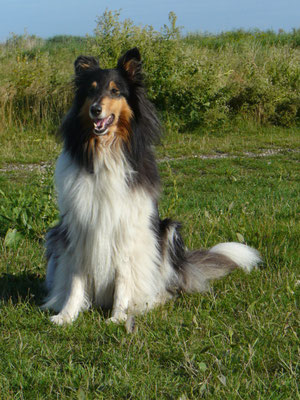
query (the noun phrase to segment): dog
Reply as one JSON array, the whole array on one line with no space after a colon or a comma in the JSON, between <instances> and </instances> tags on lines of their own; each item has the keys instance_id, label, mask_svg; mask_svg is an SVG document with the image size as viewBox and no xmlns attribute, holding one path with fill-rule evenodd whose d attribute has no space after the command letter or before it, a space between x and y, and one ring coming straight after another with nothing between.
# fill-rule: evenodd
<instances>
[{"instance_id":1,"label":"dog","mask_svg":"<svg viewBox=\"0 0 300 400\"><path fill-rule=\"evenodd\" d=\"M46 277L47 296L43 308L53 310L58 314L51 317L53 323L60 325L73 322L80 312L94 305L111 310L111 316L108 320L117 323L128 320L128 316L144 312L172 298L178 291L199 292L207 290L209 281L224 276L239 267L248 272L262 261L258 251L241 243L220 243L208 250L187 251L180 232L180 223L167 219L161 220L158 211L158 202L160 194L160 180L152 146L159 140L161 132L160 124L153 105L147 98L143 80L141 57L138 48L133 48L119 58L115 69L101 69L95 57L80 56L75 60L74 101L61 126L63 149L57 161L55 177L60 215L60 222L46 235L46 254L48 262Z\"/></svg>"}]
</instances>

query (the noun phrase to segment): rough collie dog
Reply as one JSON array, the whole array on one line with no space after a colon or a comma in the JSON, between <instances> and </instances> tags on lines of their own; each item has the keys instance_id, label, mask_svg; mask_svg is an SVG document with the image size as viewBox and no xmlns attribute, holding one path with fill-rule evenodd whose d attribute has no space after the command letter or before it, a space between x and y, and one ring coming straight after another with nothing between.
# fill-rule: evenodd
<instances>
[{"instance_id":1,"label":"rough collie dog","mask_svg":"<svg viewBox=\"0 0 300 400\"><path fill-rule=\"evenodd\" d=\"M206 290L210 279L220 278L239 266L248 272L261 261L257 251L245 245L236 243L221 243L208 250L186 251L180 232L180 224L169 219L160 220L157 207L160 191L160 181L152 147L160 135L160 125L153 106L147 99L143 83L140 54L136 47L121 57L115 69L101 69L95 58L80 56L75 62L75 84L76 90L73 105L63 121L61 129L64 145L63 151L58 160L55 174L60 214L60 223L49 231L46 240L48 264L46 278L46 285L49 293L44 306L57 312L51 319L56 324L70 323L75 320L79 312L88 308L93 304L112 311L110 320L114 322L126 321L128 316L144 311L171 298L176 291L197 292Z\"/></svg>"}]
</instances>

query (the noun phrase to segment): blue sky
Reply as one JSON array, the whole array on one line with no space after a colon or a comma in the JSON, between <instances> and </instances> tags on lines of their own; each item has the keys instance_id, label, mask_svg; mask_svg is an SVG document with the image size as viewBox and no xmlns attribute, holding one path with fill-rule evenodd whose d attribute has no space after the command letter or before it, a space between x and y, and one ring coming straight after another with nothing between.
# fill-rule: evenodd
<instances>
[{"instance_id":1,"label":"blue sky","mask_svg":"<svg viewBox=\"0 0 300 400\"><path fill-rule=\"evenodd\" d=\"M217 32L241 28L247 29L258 28L263 30L270 29L276 30L283 29L287 31L300 27L300 0L294 0L150 0L108 0L0 0L0 41L4 41L10 33L23 34L25 29L28 33L46 38L59 34L83 35L93 33L96 17L102 14L106 8L113 10L122 9L121 18L131 18L136 24L151 25L158 29L168 22L168 12L173 11L178 15L178 25L184 26L184 32L195 31L218 33Z\"/></svg>"}]
</instances>

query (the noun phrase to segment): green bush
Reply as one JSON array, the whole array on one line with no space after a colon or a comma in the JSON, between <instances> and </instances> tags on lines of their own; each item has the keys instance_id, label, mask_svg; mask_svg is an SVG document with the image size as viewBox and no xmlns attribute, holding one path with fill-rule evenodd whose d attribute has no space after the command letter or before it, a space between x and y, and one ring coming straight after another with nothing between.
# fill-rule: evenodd
<instances>
[{"instance_id":1,"label":"green bush","mask_svg":"<svg viewBox=\"0 0 300 400\"><path fill-rule=\"evenodd\" d=\"M300 29L287 33L234 31L215 35L205 35L197 34L182 36L176 24L176 14L169 13L169 23L158 32L150 26L135 26L130 19L121 20L119 11L106 11L97 19L94 35L83 38L68 36L57 36L44 41L28 35L18 36L14 35L0 46L0 115L3 126L16 125L23 128L35 124L48 123L56 125L71 103L73 87L71 83L74 59L81 53L97 56L103 69L113 67L121 53L134 46L139 47L143 57L146 82L149 96L160 112L171 114L181 128L186 130L199 125L213 127L219 127L235 117L254 119L260 123L290 126L299 123L300 55Z\"/></svg>"}]
</instances>

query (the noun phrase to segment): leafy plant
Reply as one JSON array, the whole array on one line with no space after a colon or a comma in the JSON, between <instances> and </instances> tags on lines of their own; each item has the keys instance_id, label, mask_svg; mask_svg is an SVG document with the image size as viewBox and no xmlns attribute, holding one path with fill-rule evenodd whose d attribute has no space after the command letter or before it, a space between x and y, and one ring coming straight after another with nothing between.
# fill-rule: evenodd
<instances>
[{"instance_id":1,"label":"leafy plant","mask_svg":"<svg viewBox=\"0 0 300 400\"><path fill-rule=\"evenodd\" d=\"M70 104L72 98L73 88L71 82L74 60L79 54L86 53L98 57L103 68L114 67L119 56L131 47L138 46L143 56L145 76L149 95L160 112L172 114L180 122L181 130L201 125L213 128L218 128L235 118L253 119L263 124L273 124L285 126L292 126L299 123L300 119L299 91L300 87L300 53L299 47L300 29L290 33L255 30L249 33L241 30L214 35L196 34L182 36L175 13L169 13L169 22L158 31L151 26L137 26L129 19L121 20L121 12L106 10L96 21L94 35L83 37L59 36L45 40L27 35L13 35L0 48L0 119L3 126L30 127L37 123L47 125L57 125Z\"/></svg>"},{"instance_id":2,"label":"leafy plant","mask_svg":"<svg viewBox=\"0 0 300 400\"><path fill-rule=\"evenodd\" d=\"M28 187L19 188L17 192L8 193L1 190L0 192L2 199L0 203L0 235L5 237L4 244L10 247L17 243L22 237L26 237L40 239L44 237L45 231L53 222L57 216L57 212L53 200L53 189L49 175L47 183L47 177L42 177L41 181L36 180Z\"/></svg>"}]
</instances>

